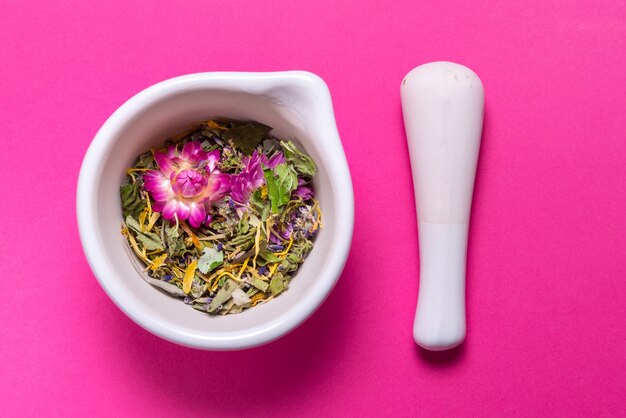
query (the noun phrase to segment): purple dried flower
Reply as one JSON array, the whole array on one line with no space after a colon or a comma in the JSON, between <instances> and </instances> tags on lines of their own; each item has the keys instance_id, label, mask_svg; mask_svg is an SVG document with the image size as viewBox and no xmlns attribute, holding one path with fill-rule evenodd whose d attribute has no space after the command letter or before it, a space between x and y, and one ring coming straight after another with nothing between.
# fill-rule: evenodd
<instances>
[{"instance_id":1,"label":"purple dried flower","mask_svg":"<svg viewBox=\"0 0 626 418\"><path fill-rule=\"evenodd\" d=\"M286 223L283 228L278 231L281 238L285 240L288 240L291 235L291 234L293 231L293 225L290 223Z\"/></svg>"},{"instance_id":2,"label":"purple dried flower","mask_svg":"<svg viewBox=\"0 0 626 418\"><path fill-rule=\"evenodd\" d=\"M300 197L303 200L307 200L312 198L313 197L313 193L311 189L310 188L305 186L306 183L302 178L298 179L298 186L292 193L292 195Z\"/></svg>"},{"instance_id":3,"label":"purple dried flower","mask_svg":"<svg viewBox=\"0 0 626 418\"><path fill-rule=\"evenodd\" d=\"M271 232L270 235L270 239L269 239L271 243L276 244L280 244L281 241L279 237L273 232Z\"/></svg>"}]
</instances>

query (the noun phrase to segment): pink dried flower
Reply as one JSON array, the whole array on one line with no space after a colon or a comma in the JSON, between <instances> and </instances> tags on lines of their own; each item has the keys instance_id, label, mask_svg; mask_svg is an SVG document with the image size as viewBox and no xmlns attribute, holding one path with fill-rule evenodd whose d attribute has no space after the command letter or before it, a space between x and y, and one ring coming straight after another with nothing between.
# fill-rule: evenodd
<instances>
[{"instance_id":1,"label":"pink dried flower","mask_svg":"<svg viewBox=\"0 0 626 418\"><path fill-rule=\"evenodd\" d=\"M154 157L160 170L149 170L144 175L144 187L150 194L155 201L153 210L161 213L164 218L170 220L187 220L192 227L198 227L211 222L211 217L208 212L212 203L221 200L230 189L230 176L221 172L215 167L220 158L220 152L216 150L209 152L204 151L198 141L186 143L181 152L173 145L169 147L167 153L155 152Z\"/></svg>"},{"instance_id":2,"label":"pink dried flower","mask_svg":"<svg viewBox=\"0 0 626 418\"><path fill-rule=\"evenodd\" d=\"M267 167L272 169L276 168L277 165L282 164L286 161L282 152L277 152L270 158L268 158L264 153L261 157L261 160L263 164Z\"/></svg>"},{"instance_id":3,"label":"pink dried flower","mask_svg":"<svg viewBox=\"0 0 626 418\"><path fill-rule=\"evenodd\" d=\"M247 203L253 190L257 189L264 184L264 173L261 163L261 159L255 150L252 156L244 158L242 162L243 166L242 172L236 176L232 176L231 181L231 196L234 201L243 204Z\"/></svg>"}]
</instances>

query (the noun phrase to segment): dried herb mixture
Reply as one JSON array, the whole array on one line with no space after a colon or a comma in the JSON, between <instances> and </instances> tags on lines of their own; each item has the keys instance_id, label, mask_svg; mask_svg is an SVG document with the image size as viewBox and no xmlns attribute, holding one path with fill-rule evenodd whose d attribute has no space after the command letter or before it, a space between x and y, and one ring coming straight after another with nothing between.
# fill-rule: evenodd
<instances>
[{"instance_id":1,"label":"dried herb mixture","mask_svg":"<svg viewBox=\"0 0 626 418\"><path fill-rule=\"evenodd\" d=\"M169 140L162 149L149 151L139 156L133 167L127 170L127 180L120 190L124 219L122 231L130 247L146 267L145 281L193 306L197 310L211 314L238 313L245 309L270 300L285 291L293 275L313 246L313 239L321 225L321 212L311 184L316 168L314 161L292 142L275 138L270 134L271 128L260 123L225 120L211 120L199 123Z\"/></svg>"}]
</instances>

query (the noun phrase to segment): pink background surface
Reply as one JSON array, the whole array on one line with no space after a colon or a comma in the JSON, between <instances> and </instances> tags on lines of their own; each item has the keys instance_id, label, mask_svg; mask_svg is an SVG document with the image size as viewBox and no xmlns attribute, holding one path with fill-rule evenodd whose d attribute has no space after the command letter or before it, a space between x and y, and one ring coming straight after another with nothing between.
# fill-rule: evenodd
<instances>
[{"instance_id":1,"label":"pink background surface","mask_svg":"<svg viewBox=\"0 0 626 418\"><path fill-rule=\"evenodd\" d=\"M0 315L0 415L217 415L482 416L618 416L626 409L626 12L624 2L591 1L517 2L512 1L440 2L390 1L374 4L327 1L175 2L33 2L4 0L0 2L0 179L0 249L2 268ZM323 76L332 91L338 125L353 177L356 205L354 242L345 272L328 300L304 325L275 343L249 351L218 353L197 351L165 342L136 326L115 307L94 279L82 253L75 220L75 187L81 159L97 129L119 105L141 89L166 78L197 71L230 70L268 71L303 68ZM418 281L417 240L411 179L399 98L399 83L414 65L441 59L463 63L477 72L486 88L486 114L473 211L468 267L468 338L458 350L437 355L417 350L411 335Z\"/></svg>"}]
</instances>

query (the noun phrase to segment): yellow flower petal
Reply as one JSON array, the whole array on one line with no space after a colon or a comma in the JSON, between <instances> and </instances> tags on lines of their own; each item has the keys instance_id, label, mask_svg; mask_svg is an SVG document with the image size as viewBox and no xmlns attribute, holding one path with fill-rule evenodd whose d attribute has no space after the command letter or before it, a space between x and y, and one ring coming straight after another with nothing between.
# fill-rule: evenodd
<instances>
[{"instance_id":1,"label":"yellow flower petal","mask_svg":"<svg viewBox=\"0 0 626 418\"><path fill-rule=\"evenodd\" d=\"M152 264L148 267L153 271L157 271L156 270L161 267L166 263L164 263L167 257L167 253L162 255L152 260Z\"/></svg>"},{"instance_id":2,"label":"yellow flower petal","mask_svg":"<svg viewBox=\"0 0 626 418\"><path fill-rule=\"evenodd\" d=\"M250 259L250 257L248 257L244 262L238 274L237 275L237 279L241 279L242 275L246 268Z\"/></svg>"},{"instance_id":3,"label":"yellow flower petal","mask_svg":"<svg viewBox=\"0 0 626 418\"><path fill-rule=\"evenodd\" d=\"M142 261L147 264L151 264L151 260L140 250L135 239L131 233L130 233L126 228L122 230L122 234L126 236L130 243L133 250Z\"/></svg>"},{"instance_id":4,"label":"yellow flower petal","mask_svg":"<svg viewBox=\"0 0 626 418\"><path fill-rule=\"evenodd\" d=\"M253 265L256 269L256 260L260 252L260 248L261 230L261 225L259 225L256 232L255 237L255 253L253 261ZM246 266L247 264L247 260L246 260Z\"/></svg>"},{"instance_id":5,"label":"yellow flower petal","mask_svg":"<svg viewBox=\"0 0 626 418\"><path fill-rule=\"evenodd\" d=\"M220 125L214 121L212 120L210 120L206 122L206 125L210 128L214 129L227 130L227 128Z\"/></svg>"},{"instance_id":6,"label":"yellow flower petal","mask_svg":"<svg viewBox=\"0 0 626 418\"><path fill-rule=\"evenodd\" d=\"M180 225L184 231L188 234L191 240L191 241L196 248L202 250L203 246L200 242L197 237L189 227L184 221L180 221Z\"/></svg>"},{"instance_id":7,"label":"yellow flower petal","mask_svg":"<svg viewBox=\"0 0 626 418\"><path fill-rule=\"evenodd\" d=\"M149 222L146 228L146 232L150 232L153 227L158 219L159 219L160 215L158 212L153 212L149 220Z\"/></svg>"},{"instance_id":8,"label":"yellow flower petal","mask_svg":"<svg viewBox=\"0 0 626 418\"><path fill-rule=\"evenodd\" d=\"M197 265L197 260L195 260L189 264L185 270L185 273L183 279L183 290L186 295L190 292L192 283L195 273Z\"/></svg>"},{"instance_id":9,"label":"yellow flower petal","mask_svg":"<svg viewBox=\"0 0 626 418\"><path fill-rule=\"evenodd\" d=\"M271 266L270 265L269 271L268 278L271 278L275 272L279 265L279 263L276 263Z\"/></svg>"},{"instance_id":10,"label":"yellow flower petal","mask_svg":"<svg viewBox=\"0 0 626 418\"><path fill-rule=\"evenodd\" d=\"M284 258L288 253L292 246L294 241L292 236L290 234L289 238L289 242L288 245L285 250L275 253L276 256Z\"/></svg>"},{"instance_id":11,"label":"yellow flower petal","mask_svg":"<svg viewBox=\"0 0 626 418\"><path fill-rule=\"evenodd\" d=\"M215 281L211 289L211 291L215 291L217 288L219 283L219 279L225 276L229 277L234 280L238 282L242 282L242 280L238 278L231 273L225 271L221 273L220 274Z\"/></svg>"},{"instance_id":12,"label":"yellow flower petal","mask_svg":"<svg viewBox=\"0 0 626 418\"><path fill-rule=\"evenodd\" d=\"M126 170L127 174L130 174L136 172L142 172L149 171L149 169L147 168L130 168Z\"/></svg>"},{"instance_id":13,"label":"yellow flower petal","mask_svg":"<svg viewBox=\"0 0 626 418\"><path fill-rule=\"evenodd\" d=\"M143 232L145 232L145 226L144 228L145 221L148 215L148 210L146 207L141 213L138 218L138 221L140 226L140 230Z\"/></svg>"}]
</instances>

